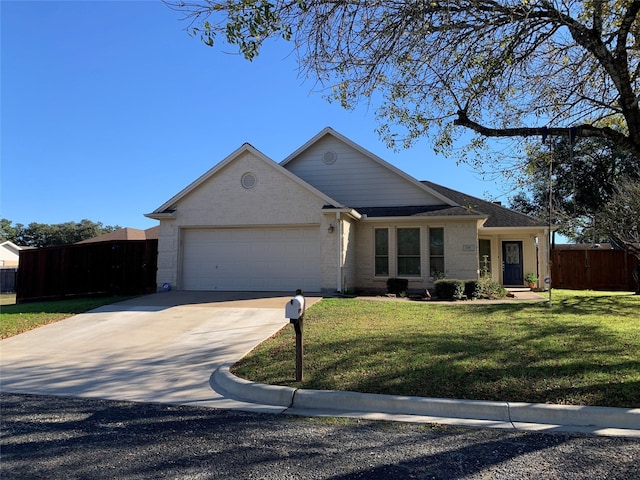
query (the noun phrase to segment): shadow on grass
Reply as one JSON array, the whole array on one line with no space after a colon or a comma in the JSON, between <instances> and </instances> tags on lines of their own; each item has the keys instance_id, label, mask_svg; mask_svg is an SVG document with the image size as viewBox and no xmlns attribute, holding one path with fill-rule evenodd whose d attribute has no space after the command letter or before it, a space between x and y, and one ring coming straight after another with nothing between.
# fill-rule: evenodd
<instances>
[{"instance_id":1,"label":"shadow on grass","mask_svg":"<svg viewBox=\"0 0 640 480\"><path fill-rule=\"evenodd\" d=\"M299 383L293 382L293 333L284 331L281 341L268 342L239 364L240 368L234 369L240 376L264 383L273 383L312 389L347 390L372 393L448 398L625 407L640 407L640 359L637 354L638 340L593 321L580 323L580 317L594 311L601 312L608 300L577 302L561 308L571 310L569 320L555 318L548 307L522 304L477 306L457 310L454 316L476 322L473 327L463 331L435 331L429 328L429 309L423 309L423 321L391 331L374 325L333 338L324 331L317 333L313 322L309 322L305 340L305 381ZM631 320L629 306L610 309L620 312L620 319ZM263 376L257 379L253 374L259 371Z\"/></svg>"}]
</instances>

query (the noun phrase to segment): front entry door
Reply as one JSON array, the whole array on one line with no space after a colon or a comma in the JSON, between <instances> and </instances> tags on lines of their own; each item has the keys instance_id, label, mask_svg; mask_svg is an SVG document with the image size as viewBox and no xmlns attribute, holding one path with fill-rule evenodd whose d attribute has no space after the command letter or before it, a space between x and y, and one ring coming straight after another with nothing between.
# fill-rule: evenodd
<instances>
[{"instance_id":1,"label":"front entry door","mask_svg":"<svg viewBox=\"0 0 640 480\"><path fill-rule=\"evenodd\" d=\"M522 241L506 241L502 243L503 267L503 285L519 286L523 285L523 266Z\"/></svg>"}]
</instances>

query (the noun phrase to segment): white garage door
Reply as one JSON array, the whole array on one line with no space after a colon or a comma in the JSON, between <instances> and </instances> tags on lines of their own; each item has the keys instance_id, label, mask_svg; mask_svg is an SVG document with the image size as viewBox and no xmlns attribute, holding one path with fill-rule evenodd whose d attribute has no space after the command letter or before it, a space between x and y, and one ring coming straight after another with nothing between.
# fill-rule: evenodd
<instances>
[{"instance_id":1,"label":"white garage door","mask_svg":"<svg viewBox=\"0 0 640 480\"><path fill-rule=\"evenodd\" d=\"M182 290L264 291L294 291L299 288L311 292L320 291L320 259L319 228L315 228L207 229L183 229L182 282Z\"/></svg>"}]
</instances>

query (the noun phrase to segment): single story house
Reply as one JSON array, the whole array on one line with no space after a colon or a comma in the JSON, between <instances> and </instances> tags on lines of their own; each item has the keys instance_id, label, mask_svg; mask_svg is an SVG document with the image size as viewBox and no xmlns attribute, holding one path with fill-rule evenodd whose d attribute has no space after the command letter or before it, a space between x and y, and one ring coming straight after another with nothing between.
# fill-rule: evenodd
<instances>
[{"instance_id":1,"label":"single story house","mask_svg":"<svg viewBox=\"0 0 640 480\"><path fill-rule=\"evenodd\" d=\"M10 241L4 241L0 243L0 266L7 267L17 267L19 264L19 252L25 248L20 246L19 246Z\"/></svg>"},{"instance_id":2,"label":"single story house","mask_svg":"<svg viewBox=\"0 0 640 480\"><path fill-rule=\"evenodd\" d=\"M294 291L299 288L307 292L385 291L388 278L407 278L410 289L423 290L440 278L476 279L484 271L505 286L523 286L526 273L535 273L542 279L548 276L548 227L530 217L500 206L427 181L417 180L330 128L326 128L278 164L247 142L146 217L160 220L157 281L158 289L167 283L177 290Z\"/></svg>"}]
</instances>

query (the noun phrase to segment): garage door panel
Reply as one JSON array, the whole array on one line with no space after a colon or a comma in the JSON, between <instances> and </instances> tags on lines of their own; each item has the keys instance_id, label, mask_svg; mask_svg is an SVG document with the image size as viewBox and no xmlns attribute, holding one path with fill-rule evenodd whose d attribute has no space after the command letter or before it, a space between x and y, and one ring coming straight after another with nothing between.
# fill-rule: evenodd
<instances>
[{"instance_id":1,"label":"garage door panel","mask_svg":"<svg viewBox=\"0 0 640 480\"><path fill-rule=\"evenodd\" d=\"M320 266L319 228L292 229L288 228L272 229L183 229L182 280L182 288L186 290L225 290L274 291L293 290L300 288L309 291L320 291Z\"/></svg>"}]
</instances>

